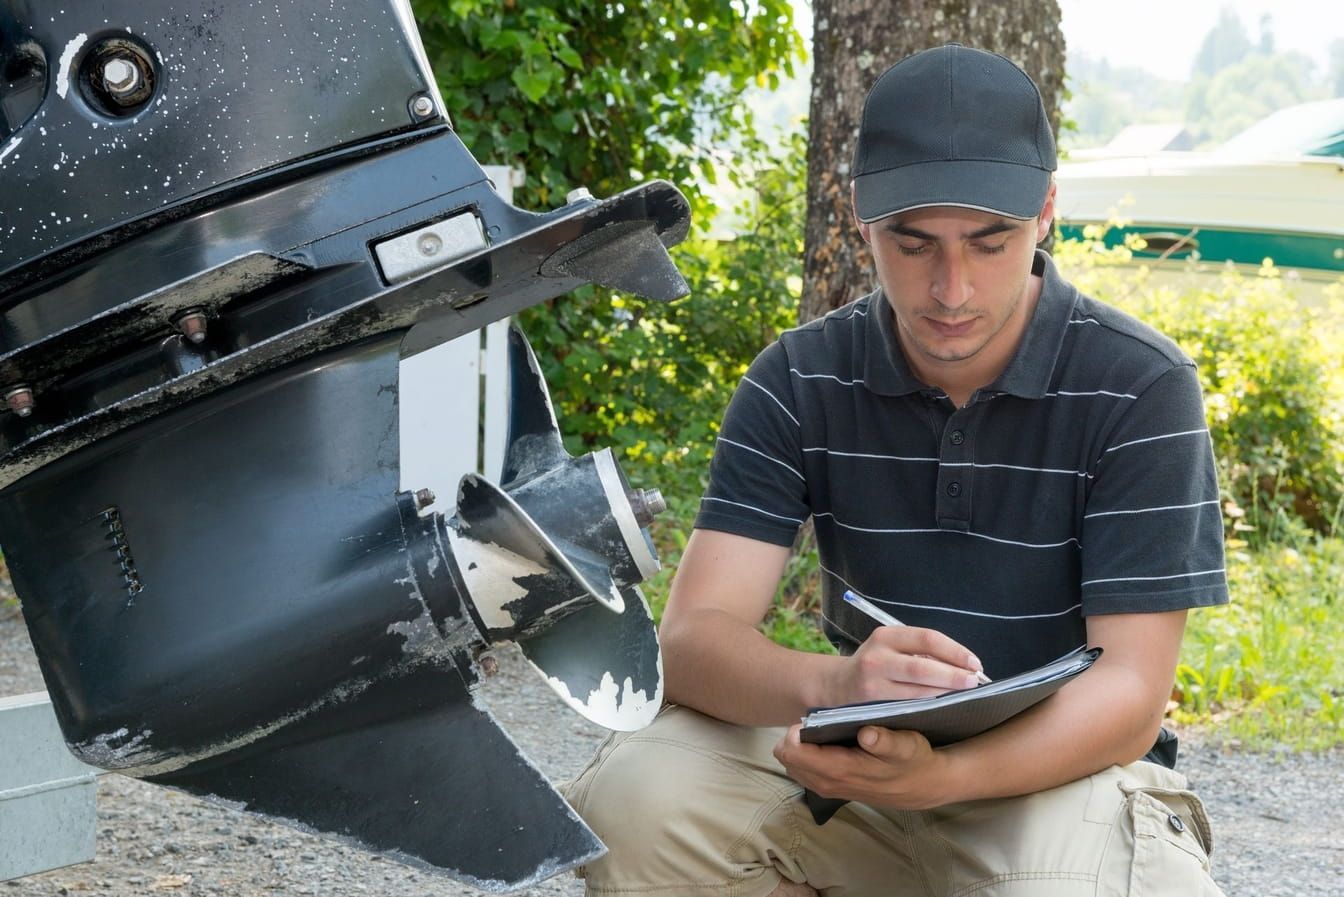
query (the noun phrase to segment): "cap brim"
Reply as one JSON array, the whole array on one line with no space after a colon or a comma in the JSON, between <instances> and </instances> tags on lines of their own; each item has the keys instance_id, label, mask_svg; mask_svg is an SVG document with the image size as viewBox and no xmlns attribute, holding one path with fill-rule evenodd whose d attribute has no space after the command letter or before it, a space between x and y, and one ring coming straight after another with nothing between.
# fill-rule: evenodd
<instances>
[{"instance_id":1,"label":"cap brim","mask_svg":"<svg viewBox=\"0 0 1344 897\"><path fill-rule=\"evenodd\" d=\"M860 221L868 223L902 212L930 206L954 206L974 209L1022 220L1033 218L1041 212L1052 172L1031 166L1000 162L965 160L938 160L907 165L897 168L860 175L854 179L855 210Z\"/></svg>"}]
</instances>

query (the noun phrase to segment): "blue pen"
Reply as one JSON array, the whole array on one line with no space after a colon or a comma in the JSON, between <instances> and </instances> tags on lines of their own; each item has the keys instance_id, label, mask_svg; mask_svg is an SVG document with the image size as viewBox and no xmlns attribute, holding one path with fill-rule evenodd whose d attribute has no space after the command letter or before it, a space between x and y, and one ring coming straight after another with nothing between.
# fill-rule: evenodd
<instances>
[{"instance_id":1,"label":"blue pen","mask_svg":"<svg viewBox=\"0 0 1344 897\"><path fill-rule=\"evenodd\" d=\"M902 622L871 602L850 590L846 590L843 595L844 600L880 624L886 626L905 626ZM992 680L981 671L975 673L977 681L981 684L989 684Z\"/></svg>"}]
</instances>

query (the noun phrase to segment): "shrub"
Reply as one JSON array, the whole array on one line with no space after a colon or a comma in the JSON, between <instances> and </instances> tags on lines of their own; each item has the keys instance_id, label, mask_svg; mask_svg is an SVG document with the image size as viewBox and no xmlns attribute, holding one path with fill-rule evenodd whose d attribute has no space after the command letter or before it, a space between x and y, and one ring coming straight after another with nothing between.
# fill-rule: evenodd
<instances>
[{"instance_id":1,"label":"shrub","mask_svg":"<svg viewBox=\"0 0 1344 897\"><path fill-rule=\"evenodd\" d=\"M1058 243L1055 254L1068 275L1082 290L1131 312L1174 339L1198 365L1231 528L1261 544L1272 540L1281 511L1304 520L1320 533L1329 530L1344 501L1344 379L1337 364L1344 351L1339 299L1317 305L1300 302L1293 286L1267 259L1257 276L1243 276L1234 271L1185 278L1181 288L1156 280L1148 267L1132 265L1127 248L1105 249L1095 231L1096 240Z\"/></svg>"}]
</instances>

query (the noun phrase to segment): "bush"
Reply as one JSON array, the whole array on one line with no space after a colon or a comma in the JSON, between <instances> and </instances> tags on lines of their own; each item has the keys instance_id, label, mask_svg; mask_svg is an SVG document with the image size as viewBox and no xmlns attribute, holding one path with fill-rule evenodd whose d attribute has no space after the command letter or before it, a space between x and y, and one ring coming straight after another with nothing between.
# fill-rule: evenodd
<instances>
[{"instance_id":1,"label":"bush","mask_svg":"<svg viewBox=\"0 0 1344 897\"><path fill-rule=\"evenodd\" d=\"M1127 248L1104 249L1098 233L1093 241L1058 243L1055 254L1068 275L1082 290L1132 313L1174 339L1197 363L1231 528L1261 545L1271 541L1281 511L1303 520L1319 532L1330 531L1344 504L1344 380L1337 362L1344 353L1344 331L1338 318L1344 307L1337 299L1322 306L1302 303L1269 259L1256 277L1230 272L1186 279L1193 287L1181 289L1155 280L1150 269L1131 265Z\"/></svg>"},{"instance_id":2,"label":"bush","mask_svg":"<svg viewBox=\"0 0 1344 897\"><path fill-rule=\"evenodd\" d=\"M570 451L581 452L604 446L616 447L632 479L661 487L671 501L674 495L699 501L722 415L740 378L756 355L782 331L796 323L801 284L802 228L804 205L805 140L800 133L784 141L775 157L761 161L752 189L734 212L740 224L734 239L716 240L698 231L671 253L691 288L690 296L666 305L590 288L583 297L571 296L522 314L523 327L535 343L552 347L539 358L557 406L557 415Z\"/></svg>"}]
</instances>

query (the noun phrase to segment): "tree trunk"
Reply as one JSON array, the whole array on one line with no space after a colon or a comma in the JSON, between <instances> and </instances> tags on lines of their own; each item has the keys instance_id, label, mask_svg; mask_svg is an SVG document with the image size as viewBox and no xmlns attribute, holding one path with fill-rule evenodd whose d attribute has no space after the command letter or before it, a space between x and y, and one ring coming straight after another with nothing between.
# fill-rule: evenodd
<instances>
[{"instance_id":1,"label":"tree trunk","mask_svg":"<svg viewBox=\"0 0 1344 897\"><path fill-rule=\"evenodd\" d=\"M851 161L865 94L877 76L897 61L918 50L953 42L1002 54L1022 67L1037 82L1054 131L1058 134L1065 54L1057 0L813 0L814 16L813 57L814 70L811 89L804 274L800 321L807 321L872 291L872 259L857 231L851 211L849 186Z\"/></svg>"}]
</instances>

